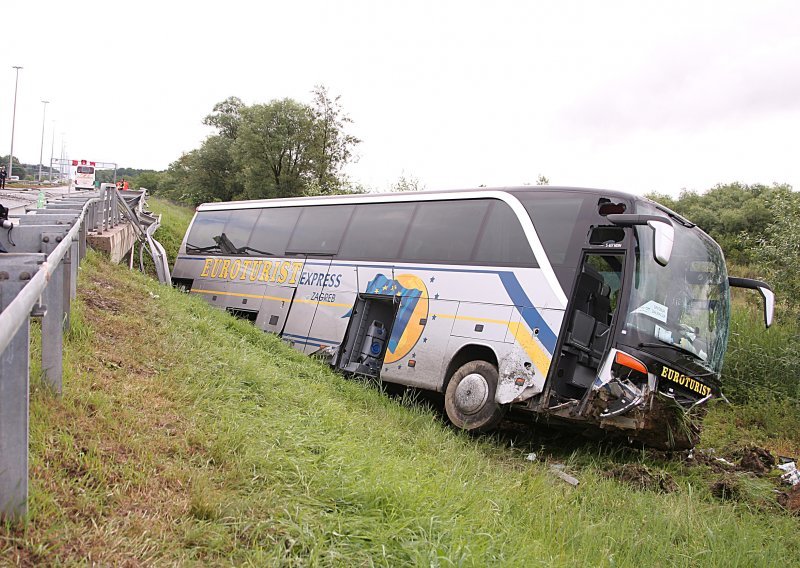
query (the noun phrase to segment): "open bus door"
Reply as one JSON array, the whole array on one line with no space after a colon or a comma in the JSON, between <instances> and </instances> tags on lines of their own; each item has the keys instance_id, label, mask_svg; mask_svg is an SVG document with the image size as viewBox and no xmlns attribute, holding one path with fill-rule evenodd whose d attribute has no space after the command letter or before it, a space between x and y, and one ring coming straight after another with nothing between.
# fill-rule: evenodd
<instances>
[{"instance_id":1,"label":"open bus door","mask_svg":"<svg viewBox=\"0 0 800 568\"><path fill-rule=\"evenodd\" d=\"M551 370L546 391L545 408L552 408L570 401L580 401L591 386L598 374L598 369L607 350L616 320L624 269L625 253L591 250L586 250L583 255L565 315L565 325L557 350L557 360Z\"/></svg>"}]
</instances>

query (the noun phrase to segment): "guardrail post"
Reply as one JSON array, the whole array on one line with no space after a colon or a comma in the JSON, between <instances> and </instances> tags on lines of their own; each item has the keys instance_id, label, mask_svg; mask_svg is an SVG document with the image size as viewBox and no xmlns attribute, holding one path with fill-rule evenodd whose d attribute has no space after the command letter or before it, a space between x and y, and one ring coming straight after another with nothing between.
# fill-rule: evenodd
<instances>
[{"instance_id":1,"label":"guardrail post","mask_svg":"<svg viewBox=\"0 0 800 568\"><path fill-rule=\"evenodd\" d=\"M98 227L99 217L99 205L97 201L92 203L91 208L92 213L91 214L91 227L92 231L96 232Z\"/></svg>"},{"instance_id":2,"label":"guardrail post","mask_svg":"<svg viewBox=\"0 0 800 568\"><path fill-rule=\"evenodd\" d=\"M117 226L121 221L120 209L118 205L118 192L115 188L111 191L112 205L114 213L114 226Z\"/></svg>"},{"instance_id":3,"label":"guardrail post","mask_svg":"<svg viewBox=\"0 0 800 568\"><path fill-rule=\"evenodd\" d=\"M77 288L78 272L80 261L78 254L79 252L79 241L73 238L69 253L71 263L70 268L71 268L70 289L70 300L77 298Z\"/></svg>"},{"instance_id":4,"label":"guardrail post","mask_svg":"<svg viewBox=\"0 0 800 568\"><path fill-rule=\"evenodd\" d=\"M107 228L109 229L113 228L114 224L114 212L113 203L111 199L112 192L109 188L106 193L107 206L108 216L108 224Z\"/></svg>"},{"instance_id":5,"label":"guardrail post","mask_svg":"<svg viewBox=\"0 0 800 568\"><path fill-rule=\"evenodd\" d=\"M79 237L80 241L79 248L79 259L82 260L86 256L87 242L87 238L88 226L87 221L85 218L79 230Z\"/></svg>"},{"instance_id":6,"label":"guardrail post","mask_svg":"<svg viewBox=\"0 0 800 568\"><path fill-rule=\"evenodd\" d=\"M62 305L65 311L65 326L69 327L70 320L71 292L74 280L73 273L73 269L72 265L77 263L72 263L72 249L70 246L70 250L65 255L62 260L63 270L63 288L61 292L63 295L63 300Z\"/></svg>"},{"instance_id":7,"label":"guardrail post","mask_svg":"<svg viewBox=\"0 0 800 568\"><path fill-rule=\"evenodd\" d=\"M0 517L11 518L21 518L27 515L28 483L28 430L29 408L29 352L30 320L26 319L0 356ZM42 254L4 254L0 260L0 311L5 310L36 272L46 257Z\"/></svg>"},{"instance_id":8,"label":"guardrail post","mask_svg":"<svg viewBox=\"0 0 800 568\"><path fill-rule=\"evenodd\" d=\"M64 303L64 265L60 262L52 274L42 296L45 311L42 321L41 341L42 345L42 366L45 380L52 388L54 392L60 395L62 391L63 373L63 363ZM65 236L61 233L42 233L43 252L49 256Z\"/></svg>"},{"instance_id":9,"label":"guardrail post","mask_svg":"<svg viewBox=\"0 0 800 568\"><path fill-rule=\"evenodd\" d=\"M84 226L87 230L91 230L94 225L93 214L94 208L91 204L86 210L84 221Z\"/></svg>"},{"instance_id":10,"label":"guardrail post","mask_svg":"<svg viewBox=\"0 0 800 568\"><path fill-rule=\"evenodd\" d=\"M106 191L104 188L100 193L100 198L97 204L98 210L97 224L95 229L97 234L100 235L102 234L106 227L105 223L106 215L106 203L105 199Z\"/></svg>"}]
</instances>

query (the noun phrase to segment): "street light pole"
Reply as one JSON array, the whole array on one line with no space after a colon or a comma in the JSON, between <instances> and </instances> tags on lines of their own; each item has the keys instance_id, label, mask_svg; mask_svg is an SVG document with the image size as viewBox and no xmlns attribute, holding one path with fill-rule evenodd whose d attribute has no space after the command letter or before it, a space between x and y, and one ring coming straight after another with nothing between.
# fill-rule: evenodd
<instances>
[{"instance_id":1,"label":"street light pole","mask_svg":"<svg viewBox=\"0 0 800 568\"><path fill-rule=\"evenodd\" d=\"M18 76L19 70L23 68L20 66L11 66L16 70L15 87L14 102L13 106L12 123L11 145L11 149L9 157L9 164L7 173L9 180L12 175L13 171L13 153L14 139L15 125L16 103L17 98Z\"/></svg>"},{"instance_id":2,"label":"street light pole","mask_svg":"<svg viewBox=\"0 0 800 568\"><path fill-rule=\"evenodd\" d=\"M49 168L49 180L52 184L53 172L54 148L55 125L55 121L52 121L53 125L52 127L51 150L51 158Z\"/></svg>"},{"instance_id":3,"label":"street light pole","mask_svg":"<svg viewBox=\"0 0 800 568\"><path fill-rule=\"evenodd\" d=\"M65 176L64 161L65 163L65 141L64 137L65 133L63 131L61 134L61 142L60 165L60 179L63 179Z\"/></svg>"},{"instance_id":4,"label":"street light pole","mask_svg":"<svg viewBox=\"0 0 800 568\"><path fill-rule=\"evenodd\" d=\"M50 102L48 101L42 100L43 106L43 117L41 138L40 149L39 169L38 176L38 180L41 185L42 179L42 170L43 148L43 144L45 127L46 105Z\"/></svg>"}]
</instances>

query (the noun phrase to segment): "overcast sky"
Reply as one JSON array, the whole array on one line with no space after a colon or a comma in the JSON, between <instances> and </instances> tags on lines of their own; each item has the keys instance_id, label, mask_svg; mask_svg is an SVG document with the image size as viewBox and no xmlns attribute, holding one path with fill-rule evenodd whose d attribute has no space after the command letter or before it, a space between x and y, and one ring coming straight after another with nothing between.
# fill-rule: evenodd
<instances>
[{"instance_id":1,"label":"overcast sky","mask_svg":"<svg viewBox=\"0 0 800 568\"><path fill-rule=\"evenodd\" d=\"M54 135L56 158L64 141L69 158L114 162L126 167L163 169L212 133L201 121L218 101L236 95L249 105L287 96L309 103L314 84L325 84L354 121L349 132L360 138L359 161L347 169L352 180L382 191L402 175L416 178L429 189L534 183L541 173L554 184L620 189L639 194L654 191L676 194L683 188L705 190L720 182L800 184L800 1L627 2L296 0L270 1L140 0L122 5L114 2L28 0L5 3L0 18L0 156L10 151L15 65L20 65L14 152L24 163L39 163L43 100L47 100L43 161L48 164Z\"/></svg>"}]
</instances>

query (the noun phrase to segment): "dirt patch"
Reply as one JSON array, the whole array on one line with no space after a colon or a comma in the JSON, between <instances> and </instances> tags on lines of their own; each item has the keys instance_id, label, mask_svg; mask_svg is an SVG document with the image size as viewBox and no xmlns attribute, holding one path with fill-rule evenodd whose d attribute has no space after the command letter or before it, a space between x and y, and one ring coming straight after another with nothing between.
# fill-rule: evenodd
<instances>
[{"instance_id":1,"label":"dirt patch","mask_svg":"<svg viewBox=\"0 0 800 568\"><path fill-rule=\"evenodd\" d=\"M98 309L108 313L119 314L122 310L122 303L112 297L95 294L86 293L84 294L80 294L81 300L85 303L87 307L94 309Z\"/></svg>"},{"instance_id":2,"label":"dirt patch","mask_svg":"<svg viewBox=\"0 0 800 568\"><path fill-rule=\"evenodd\" d=\"M800 484L794 486L786 492L781 492L777 498L778 503L787 510L800 517Z\"/></svg>"},{"instance_id":3,"label":"dirt patch","mask_svg":"<svg viewBox=\"0 0 800 568\"><path fill-rule=\"evenodd\" d=\"M741 490L738 478L733 474L728 473L723 475L710 485L710 490L713 496L722 500L738 500L741 496Z\"/></svg>"},{"instance_id":4,"label":"dirt patch","mask_svg":"<svg viewBox=\"0 0 800 568\"><path fill-rule=\"evenodd\" d=\"M760 476L768 473L775 467L775 459L768 450L758 447L749 447L744 450L740 461L739 468L744 471L750 471Z\"/></svg>"},{"instance_id":5,"label":"dirt patch","mask_svg":"<svg viewBox=\"0 0 800 568\"><path fill-rule=\"evenodd\" d=\"M645 490L663 493L670 493L678 490L676 483L668 473L661 471L655 472L643 464L638 464L628 463L615 468L605 473L609 477L621 481L639 490Z\"/></svg>"}]
</instances>

